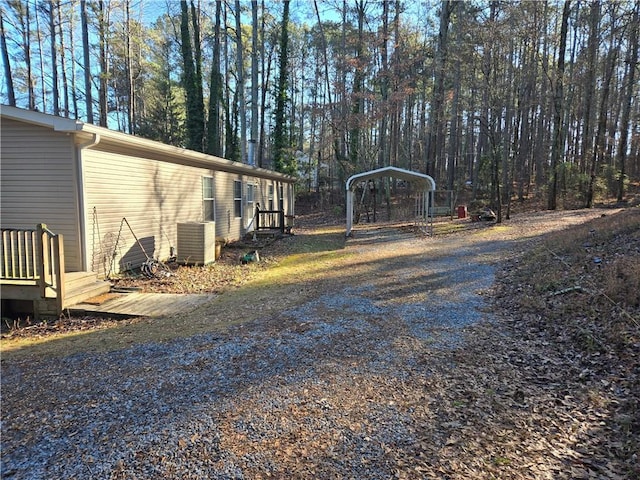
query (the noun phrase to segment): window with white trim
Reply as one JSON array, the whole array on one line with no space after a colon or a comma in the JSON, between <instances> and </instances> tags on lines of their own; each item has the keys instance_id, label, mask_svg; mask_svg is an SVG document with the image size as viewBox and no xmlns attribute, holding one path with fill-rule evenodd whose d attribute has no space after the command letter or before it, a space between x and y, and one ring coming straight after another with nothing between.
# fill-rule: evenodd
<instances>
[{"instance_id":1,"label":"window with white trim","mask_svg":"<svg viewBox=\"0 0 640 480\"><path fill-rule=\"evenodd\" d=\"M279 187L279 210L285 211L284 210L284 188L281 184Z\"/></svg>"},{"instance_id":2,"label":"window with white trim","mask_svg":"<svg viewBox=\"0 0 640 480\"><path fill-rule=\"evenodd\" d=\"M256 185L251 183L247 183L246 188L246 201L248 206L252 206L255 200L254 201L255 195Z\"/></svg>"},{"instance_id":3,"label":"window with white trim","mask_svg":"<svg viewBox=\"0 0 640 480\"><path fill-rule=\"evenodd\" d=\"M235 218L242 218L242 182L235 179L234 184L233 194L234 196L234 214Z\"/></svg>"},{"instance_id":4,"label":"window with white trim","mask_svg":"<svg viewBox=\"0 0 640 480\"><path fill-rule=\"evenodd\" d=\"M274 210L274 187L272 184L268 186L268 210Z\"/></svg>"},{"instance_id":5,"label":"window with white trim","mask_svg":"<svg viewBox=\"0 0 640 480\"><path fill-rule=\"evenodd\" d=\"M215 202L214 179L213 177L202 177L203 206L203 221L207 222L210 221L215 221Z\"/></svg>"},{"instance_id":6,"label":"window with white trim","mask_svg":"<svg viewBox=\"0 0 640 480\"><path fill-rule=\"evenodd\" d=\"M257 184L251 183L246 183L245 204L245 218L249 219L253 218L255 211L255 205L257 190Z\"/></svg>"}]
</instances>

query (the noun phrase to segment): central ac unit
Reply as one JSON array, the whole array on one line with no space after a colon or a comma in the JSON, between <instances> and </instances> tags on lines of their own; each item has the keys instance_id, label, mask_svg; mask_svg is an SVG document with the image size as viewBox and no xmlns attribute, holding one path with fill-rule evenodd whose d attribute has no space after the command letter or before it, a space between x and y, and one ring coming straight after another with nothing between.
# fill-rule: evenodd
<instances>
[{"instance_id":1,"label":"central ac unit","mask_svg":"<svg viewBox=\"0 0 640 480\"><path fill-rule=\"evenodd\" d=\"M177 223L177 254L179 263L197 265L204 265L215 261L215 222L191 222L187 223Z\"/></svg>"}]
</instances>

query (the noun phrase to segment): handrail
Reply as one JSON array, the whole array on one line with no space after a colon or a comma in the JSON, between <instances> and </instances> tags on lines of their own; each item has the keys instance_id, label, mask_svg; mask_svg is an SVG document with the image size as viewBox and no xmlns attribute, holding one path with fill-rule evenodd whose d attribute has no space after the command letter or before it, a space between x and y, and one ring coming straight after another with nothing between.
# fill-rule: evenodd
<instances>
[{"instance_id":1,"label":"handrail","mask_svg":"<svg viewBox=\"0 0 640 480\"><path fill-rule=\"evenodd\" d=\"M261 210L257 205L255 214L256 224L255 231L263 229L278 230L284 233L285 229L285 219L284 210ZM273 222L273 217L270 217L270 225L264 225L261 221L261 215L277 215L278 222Z\"/></svg>"},{"instance_id":2,"label":"handrail","mask_svg":"<svg viewBox=\"0 0 640 480\"><path fill-rule=\"evenodd\" d=\"M38 224L35 230L31 229L2 229L2 239L0 251L0 279L5 280L25 280L32 281L38 286L40 298L52 297L49 292L55 292L58 313L61 313L64 304L65 290L65 278L63 236L53 232L44 224Z\"/></svg>"},{"instance_id":3,"label":"handrail","mask_svg":"<svg viewBox=\"0 0 640 480\"><path fill-rule=\"evenodd\" d=\"M32 280L38 278L37 243L37 234L36 230L1 229L2 240L0 245L2 261L0 263L0 278L5 279L21 279Z\"/></svg>"}]
</instances>

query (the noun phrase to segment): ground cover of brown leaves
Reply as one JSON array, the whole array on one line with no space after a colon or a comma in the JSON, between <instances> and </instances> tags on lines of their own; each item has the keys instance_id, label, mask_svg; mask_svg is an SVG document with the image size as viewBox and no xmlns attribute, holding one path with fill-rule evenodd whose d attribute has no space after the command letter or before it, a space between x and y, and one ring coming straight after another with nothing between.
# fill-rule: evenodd
<instances>
[{"instance_id":1,"label":"ground cover of brown leaves","mask_svg":"<svg viewBox=\"0 0 640 480\"><path fill-rule=\"evenodd\" d=\"M470 223L447 236L443 258L473 242L464 235L478 235L486 245L530 236L531 240L515 244L511 253L502 250L487 262L500 264L494 287L485 292L485 309L492 319L462 328L442 326L428 330L431 343L404 329L403 317L377 319L365 311L373 305L385 306L425 290L419 277L407 277L405 285L399 272L411 262L410 254L379 271L375 282L352 265L354 277L322 286L301 283L292 287L345 294L368 278L358 311L349 312L349 321L340 319L351 303L314 305L314 322L303 319L304 315L269 316L230 333L226 342L234 345L246 337L252 346L223 362L212 361L210 344L188 346L193 362L168 367L180 370L179 378L228 368L233 375L219 377L231 383L252 372L262 381L242 385L241 392L212 415L217 437L205 438L207 431L182 431L172 458L143 451L118 463L110 478L133 478L127 472L145 477L143 467L165 468L166 478L198 478L193 466L212 465L223 478L268 478L613 479L640 478L640 325L640 274L640 210L628 209L619 213L589 214L594 220L567 229L561 212L519 216L505 226ZM230 253L228 266L246 277L295 251L300 235L262 248L263 265L240 266L237 252ZM405 358L380 358L384 351L377 342L393 338L394 354ZM265 378L260 373L282 363L282 373ZM304 376L305 364L288 364L289 359L314 365L313 376ZM160 281L144 288L176 289ZM241 474L222 476L231 463ZM380 252L373 247L364 254L373 260ZM206 288L233 288L233 281ZM315 351L307 352L307 342L317 342ZM369 326L354 321L360 315L368 320ZM556 221L555 232L542 235ZM289 351L297 337L303 343ZM161 378L173 378L169 368ZM257 339L271 342L269 347L260 344ZM322 344L325 334L332 342Z\"/></svg>"},{"instance_id":2,"label":"ground cover of brown leaves","mask_svg":"<svg viewBox=\"0 0 640 480\"><path fill-rule=\"evenodd\" d=\"M264 254L261 262L248 264L242 264L239 258L252 249L262 251L274 242L262 242L254 244L248 243L243 249L243 244L229 245L223 248L221 256L214 263L198 266L182 265L174 262L165 264L165 268L160 270L156 276L152 277L146 276L140 272L129 272L111 280L115 288L124 289L135 289L142 292L150 293L221 293L227 289L237 287L245 283L250 277L254 270L267 268L273 260L272 256Z\"/></svg>"},{"instance_id":3,"label":"ground cover of brown leaves","mask_svg":"<svg viewBox=\"0 0 640 480\"><path fill-rule=\"evenodd\" d=\"M570 478L640 478L640 301L640 209L636 208L613 215L607 215L571 229L551 233L525 254L511 259L504 264L496 284L494 299L501 321L513 342L508 348L489 351L489 358L502 355L516 357L508 362L520 366L520 381L510 388L514 402L534 404L539 418L537 428L546 428L556 440L563 435L573 454ZM566 450L557 450L552 443L543 451L552 455L566 455ZM546 413L552 409L557 415L552 424Z\"/></svg>"},{"instance_id":4,"label":"ground cover of brown leaves","mask_svg":"<svg viewBox=\"0 0 640 480\"><path fill-rule=\"evenodd\" d=\"M331 478L345 438L363 436L370 443L362 447L362 463L393 471L393 478L494 479L640 479L640 287L640 209L613 214L605 212L602 217L567 230L555 224L557 231L532 242L503 261L495 286L485 294L496 320L466 327L463 346L453 349L423 348L412 344L419 366L430 374L406 377L381 376L370 378L329 373L320 379L323 387L303 398L287 399L286 390L281 391L281 407L275 411L256 413L254 397L238 405L225 428L225 447L247 456L275 452L280 469L275 471L274 478ZM386 422L404 422L369 416L374 405L391 405L402 415L411 415L411 440L377 443L372 432L385 428ZM277 445L253 443L233 423L262 414L275 429L288 433L277 436ZM338 425L311 440L317 429L308 418L337 418ZM520 216L514 223L518 235L535 234L538 227L531 220ZM254 478L271 478L263 466L244 466ZM485 228L488 238L500 239L499 226L473 225L474 230ZM553 217L548 217L544 227L549 228ZM349 413L334 414L336 408ZM377 451L375 460L367 455Z\"/></svg>"}]
</instances>

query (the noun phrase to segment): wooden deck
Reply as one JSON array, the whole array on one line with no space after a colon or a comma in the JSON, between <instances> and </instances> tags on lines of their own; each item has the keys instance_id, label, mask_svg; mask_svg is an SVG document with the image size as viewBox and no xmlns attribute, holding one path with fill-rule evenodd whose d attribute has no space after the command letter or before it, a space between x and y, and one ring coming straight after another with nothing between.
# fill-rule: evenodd
<instances>
[{"instance_id":1,"label":"wooden deck","mask_svg":"<svg viewBox=\"0 0 640 480\"><path fill-rule=\"evenodd\" d=\"M174 316L188 313L217 297L217 294L166 294L133 292L131 293L109 293L73 306L68 311L73 315L96 315L112 317L151 317Z\"/></svg>"}]
</instances>

